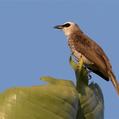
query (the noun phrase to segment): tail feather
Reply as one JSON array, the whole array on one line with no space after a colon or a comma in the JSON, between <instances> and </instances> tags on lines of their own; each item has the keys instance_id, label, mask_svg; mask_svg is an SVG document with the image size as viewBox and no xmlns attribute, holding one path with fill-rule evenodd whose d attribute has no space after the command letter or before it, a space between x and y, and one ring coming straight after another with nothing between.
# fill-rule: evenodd
<instances>
[{"instance_id":1,"label":"tail feather","mask_svg":"<svg viewBox=\"0 0 119 119\"><path fill-rule=\"evenodd\" d=\"M117 81L115 76L113 72L108 73L110 74L110 78L112 82L112 83L116 90L119 96L119 83Z\"/></svg>"}]
</instances>

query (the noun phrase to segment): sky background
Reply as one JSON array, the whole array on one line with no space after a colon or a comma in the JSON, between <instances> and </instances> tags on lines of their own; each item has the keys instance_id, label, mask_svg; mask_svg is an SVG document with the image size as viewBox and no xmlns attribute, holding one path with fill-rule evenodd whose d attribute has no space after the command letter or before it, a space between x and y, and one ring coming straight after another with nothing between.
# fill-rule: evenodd
<instances>
[{"instance_id":1,"label":"sky background","mask_svg":"<svg viewBox=\"0 0 119 119\"><path fill-rule=\"evenodd\" d=\"M51 76L64 79L69 79L75 81L75 77L74 73L69 64L68 59L70 55L70 51L67 45L67 41L63 33L57 30L53 29L53 26L63 23L67 21L73 21L80 25L81 29L88 35L103 47L104 50L107 54L112 64L114 73L119 81L119 45L119 0L75 0L75 2L72 0L28 0L0 0L0 90L1 92L11 87L24 86L30 86L42 84L42 81L39 80L39 77L44 76ZM105 103L105 119L119 119L119 98L116 93L111 83L103 80L99 77L93 74L93 81L97 82L101 87L103 91Z\"/></svg>"}]
</instances>

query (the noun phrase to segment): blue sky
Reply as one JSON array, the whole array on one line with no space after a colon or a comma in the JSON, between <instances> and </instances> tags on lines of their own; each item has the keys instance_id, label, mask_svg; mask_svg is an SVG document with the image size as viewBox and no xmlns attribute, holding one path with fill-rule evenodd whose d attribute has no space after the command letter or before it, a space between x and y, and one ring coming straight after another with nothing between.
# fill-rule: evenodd
<instances>
[{"instance_id":1,"label":"blue sky","mask_svg":"<svg viewBox=\"0 0 119 119\"><path fill-rule=\"evenodd\" d=\"M67 79L71 79L75 81L74 73L69 65L68 60L70 53L69 49L67 45L67 41L63 33L52 28L54 25L61 24L67 21L73 21L80 25L83 31L102 46L104 50L107 54L111 62L116 76L119 82L119 62L118 64L119 58L118 52L119 50L119 29L119 1L117 0L76 0L75 2L67 0L54 0L50 1L46 0L23 0L15 0L11 1L5 0L0 0L0 73L0 91L4 90L11 87L24 86L30 86L42 84L38 77L45 76L51 76L59 78ZM111 83L103 80L99 77L93 74L94 81L98 83L102 88L105 100L105 119L117 119L119 116L119 98L116 93Z\"/></svg>"}]
</instances>

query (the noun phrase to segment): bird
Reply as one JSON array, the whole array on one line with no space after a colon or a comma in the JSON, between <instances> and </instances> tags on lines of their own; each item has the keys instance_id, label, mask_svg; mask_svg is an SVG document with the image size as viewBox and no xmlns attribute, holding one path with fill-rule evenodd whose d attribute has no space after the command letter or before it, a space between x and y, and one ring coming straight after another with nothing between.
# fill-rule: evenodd
<instances>
[{"instance_id":1,"label":"bird","mask_svg":"<svg viewBox=\"0 0 119 119\"><path fill-rule=\"evenodd\" d=\"M63 24L54 26L55 29L59 29L59 30L63 31L68 40L68 45L71 51L71 52L76 59L80 62L82 62L82 65L86 67L88 69L94 73L98 75L102 78L107 81L111 80L112 83L116 90L119 96L119 85L117 80L112 70L112 67L110 62L106 54L99 44L95 41L93 40L87 35L82 31L78 24L77 24L73 22L66 22Z\"/></svg>"}]
</instances>

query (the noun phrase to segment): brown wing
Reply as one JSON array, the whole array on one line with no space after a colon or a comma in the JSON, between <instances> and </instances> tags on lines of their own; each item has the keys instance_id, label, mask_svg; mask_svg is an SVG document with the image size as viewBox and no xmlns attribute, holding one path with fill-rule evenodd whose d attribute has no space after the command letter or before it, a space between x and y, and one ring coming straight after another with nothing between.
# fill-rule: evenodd
<instances>
[{"instance_id":1,"label":"brown wing","mask_svg":"<svg viewBox=\"0 0 119 119\"><path fill-rule=\"evenodd\" d=\"M78 34L73 34L71 38L72 39L74 39L74 45L76 50L81 53L94 64L94 68L99 72L100 72L100 74L104 75L106 79L109 78L108 71L109 73L112 69L111 70L111 65L109 61L109 60L104 52L99 45L87 36L85 34L81 33L76 33Z\"/></svg>"}]
</instances>

